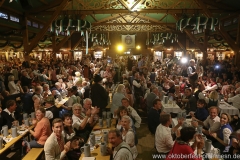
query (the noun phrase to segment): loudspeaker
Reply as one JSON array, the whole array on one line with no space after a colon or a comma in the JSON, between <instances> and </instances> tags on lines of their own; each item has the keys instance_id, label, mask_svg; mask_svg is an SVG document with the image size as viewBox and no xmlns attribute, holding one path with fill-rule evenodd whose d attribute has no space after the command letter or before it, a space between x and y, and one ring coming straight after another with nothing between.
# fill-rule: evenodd
<instances>
[{"instance_id":1,"label":"loudspeaker","mask_svg":"<svg viewBox=\"0 0 240 160\"><path fill-rule=\"evenodd\" d=\"M32 8L33 8L31 1L32 0L19 0L21 5L24 10L28 10Z\"/></svg>"}]
</instances>

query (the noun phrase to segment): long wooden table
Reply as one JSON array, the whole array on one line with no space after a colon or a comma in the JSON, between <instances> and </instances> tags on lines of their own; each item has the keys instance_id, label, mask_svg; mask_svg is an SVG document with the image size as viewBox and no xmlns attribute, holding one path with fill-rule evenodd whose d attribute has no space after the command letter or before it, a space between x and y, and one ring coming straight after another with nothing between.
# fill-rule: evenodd
<instances>
[{"instance_id":1,"label":"long wooden table","mask_svg":"<svg viewBox=\"0 0 240 160\"><path fill-rule=\"evenodd\" d=\"M28 131L24 132L24 133L19 135L11 140L10 142L6 143L2 149L0 151L0 155L8 149L14 144L21 139L30 132ZM33 126L32 126L28 129L32 129L35 127ZM9 129L8 132L11 133L11 129Z\"/></svg>"},{"instance_id":2,"label":"long wooden table","mask_svg":"<svg viewBox=\"0 0 240 160\"><path fill-rule=\"evenodd\" d=\"M101 130L101 133L99 134L95 134L95 136L102 136L103 134L102 130L108 130L115 129L116 121L116 119L112 119L111 124L112 125L108 128L107 129L106 120L103 121L103 127L100 127L98 122L95 126L94 125L93 131L96 131ZM100 145L92 151L91 152L91 157L95 157L96 160L110 160L110 155L102 156L101 155ZM78 160L82 160L84 157L84 153L82 153L80 159ZM111 147L111 144L106 145L109 147Z\"/></svg>"}]
</instances>

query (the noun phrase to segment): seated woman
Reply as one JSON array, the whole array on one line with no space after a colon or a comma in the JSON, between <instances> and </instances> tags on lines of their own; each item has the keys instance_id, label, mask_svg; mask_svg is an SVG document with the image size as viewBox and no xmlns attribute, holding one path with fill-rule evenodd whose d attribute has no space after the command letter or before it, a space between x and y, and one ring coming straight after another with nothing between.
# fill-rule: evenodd
<instances>
[{"instance_id":1,"label":"seated woman","mask_svg":"<svg viewBox=\"0 0 240 160\"><path fill-rule=\"evenodd\" d=\"M201 153L204 146L204 141L201 135L195 135L196 133L195 128L191 127L185 127L180 130L180 136L175 142L173 147L167 156L168 157L164 160L172 160L172 156L170 155L180 155L187 156L183 159L186 160L202 160ZM197 147L197 153L199 157L197 157L194 155L194 151ZM189 143L192 139L195 139L194 143L190 146ZM178 157L180 158L175 157L174 159L176 160L180 160L184 158ZM197 158L194 158L195 157Z\"/></svg>"},{"instance_id":2,"label":"seated woman","mask_svg":"<svg viewBox=\"0 0 240 160\"><path fill-rule=\"evenodd\" d=\"M206 104L205 100L203 99L198 99L197 104L197 110L194 112L196 113L190 112L190 114L192 117L192 119L194 119L198 121L200 121L198 120L202 121L206 120L209 115L208 110L205 108Z\"/></svg>"},{"instance_id":3,"label":"seated woman","mask_svg":"<svg viewBox=\"0 0 240 160\"><path fill-rule=\"evenodd\" d=\"M122 135L123 141L125 141L130 147L130 149L133 155L133 159L137 159L136 158L138 154L137 148L135 144L135 134L132 128L130 127L132 126L131 122L131 118L128 116L126 115L122 117L121 122L122 128L123 126Z\"/></svg>"},{"instance_id":4,"label":"seated woman","mask_svg":"<svg viewBox=\"0 0 240 160\"><path fill-rule=\"evenodd\" d=\"M35 138L31 142L23 141L22 145L26 147L27 152L32 148L43 148L45 143L47 139L51 134L52 133L51 130L49 119L45 117L45 114L46 112L44 108L40 108L36 110L36 119L34 120L32 120L32 124L35 126L34 131L30 129L29 128L29 133Z\"/></svg>"},{"instance_id":5,"label":"seated woman","mask_svg":"<svg viewBox=\"0 0 240 160\"><path fill-rule=\"evenodd\" d=\"M215 148L219 148L221 152L228 152L229 149L231 144L230 135L232 134L233 130L229 123L231 122L231 116L227 113L222 113L220 118L220 122L221 126L219 131L217 132L219 133L212 133L211 136L215 138L217 141L212 144Z\"/></svg>"},{"instance_id":6,"label":"seated woman","mask_svg":"<svg viewBox=\"0 0 240 160\"><path fill-rule=\"evenodd\" d=\"M121 120L123 116L127 115L128 117L129 115L127 108L123 106L121 106L118 108L117 117L118 118L116 128L120 130L122 130ZM134 131L135 133L135 128L132 118L131 119L131 125L132 123L131 127Z\"/></svg>"},{"instance_id":7,"label":"seated woman","mask_svg":"<svg viewBox=\"0 0 240 160\"><path fill-rule=\"evenodd\" d=\"M207 109L213 106L219 106L218 97L218 92L214 90L215 91L211 91L209 95L209 98L206 98L205 100L207 104Z\"/></svg>"},{"instance_id":8,"label":"seated woman","mask_svg":"<svg viewBox=\"0 0 240 160\"><path fill-rule=\"evenodd\" d=\"M70 150L67 154L68 160L79 160L79 159L81 155L80 147L82 147L84 143L84 140L78 137L77 138L74 130L72 126L73 122L72 117L70 114L64 114L62 118L64 126L64 129L62 133L64 136L65 142L70 141L71 141L71 144L75 143L75 147Z\"/></svg>"}]
</instances>

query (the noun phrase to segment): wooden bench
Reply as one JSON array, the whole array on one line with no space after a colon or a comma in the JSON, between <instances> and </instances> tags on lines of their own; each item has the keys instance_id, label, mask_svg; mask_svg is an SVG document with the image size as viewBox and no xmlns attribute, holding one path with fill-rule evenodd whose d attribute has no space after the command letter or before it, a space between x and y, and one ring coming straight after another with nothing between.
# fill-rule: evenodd
<instances>
[{"instance_id":1,"label":"wooden bench","mask_svg":"<svg viewBox=\"0 0 240 160\"><path fill-rule=\"evenodd\" d=\"M23 158L22 160L37 160L37 159L41 154L44 150L43 148L32 148Z\"/></svg>"}]
</instances>

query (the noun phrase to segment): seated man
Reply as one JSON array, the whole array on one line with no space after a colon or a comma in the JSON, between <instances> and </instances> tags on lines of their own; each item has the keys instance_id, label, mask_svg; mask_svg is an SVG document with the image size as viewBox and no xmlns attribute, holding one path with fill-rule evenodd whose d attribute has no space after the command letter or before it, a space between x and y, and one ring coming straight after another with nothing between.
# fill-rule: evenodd
<instances>
[{"instance_id":1,"label":"seated man","mask_svg":"<svg viewBox=\"0 0 240 160\"><path fill-rule=\"evenodd\" d=\"M99 118L98 114L99 112L99 108L97 106L93 107L92 106L92 100L90 98L86 98L85 100L84 98L82 112L86 115L89 109L91 111L91 115L93 115L93 118L94 122L92 126L94 126L98 120Z\"/></svg>"},{"instance_id":2,"label":"seated man","mask_svg":"<svg viewBox=\"0 0 240 160\"><path fill-rule=\"evenodd\" d=\"M48 138L44 146L45 158L47 160L63 160L66 155L66 154L70 149L70 141L65 144L64 138L62 135L63 128L63 124L61 119L57 118L52 121L52 129L53 133Z\"/></svg>"},{"instance_id":3,"label":"seated man","mask_svg":"<svg viewBox=\"0 0 240 160\"><path fill-rule=\"evenodd\" d=\"M130 146L125 142L122 139L122 135L120 131L116 129L114 130L110 130L108 134L109 144L110 142L113 148L114 146L114 150L110 149L112 148L107 148L108 153L111 155L113 155L113 160L133 160L133 158L132 154L130 150Z\"/></svg>"},{"instance_id":4,"label":"seated man","mask_svg":"<svg viewBox=\"0 0 240 160\"><path fill-rule=\"evenodd\" d=\"M196 124L193 120L192 124L195 128L196 126L197 128L198 124L202 125L204 129L202 131L205 135L209 136L212 133L216 133L220 128L220 117L218 116L218 112L219 112L217 107L214 106L209 108L209 115L205 121L202 121L198 120L194 117L191 118L194 120L196 120L197 123ZM211 135L209 138L213 139L212 138Z\"/></svg>"},{"instance_id":5,"label":"seated man","mask_svg":"<svg viewBox=\"0 0 240 160\"><path fill-rule=\"evenodd\" d=\"M187 115L190 111L194 111L198 108L196 108L197 104L197 100L196 99L194 95L193 97L192 90L190 88L186 88L185 91L185 98L181 99L183 100L181 101L185 103L185 107L181 108L184 109L186 109Z\"/></svg>"},{"instance_id":6,"label":"seated man","mask_svg":"<svg viewBox=\"0 0 240 160\"><path fill-rule=\"evenodd\" d=\"M168 153L172 148L174 144L173 138L172 137L172 133L175 133L179 127L183 124L183 119L178 119L178 124L173 128L169 128L169 127L172 123L171 115L169 114L162 114L160 117L160 123L157 128L156 130L155 137L155 142L156 148L158 153L164 154L168 154ZM179 136L178 133L177 136Z\"/></svg>"},{"instance_id":7,"label":"seated man","mask_svg":"<svg viewBox=\"0 0 240 160\"><path fill-rule=\"evenodd\" d=\"M45 100L46 113L46 117L49 118L50 122L51 124L52 122L55 118L59 118L59 110L55 105L55 100L53 96L48 96Z\"/></svg>"},{"instance_id":8,"label":"seated man","mask_svg":"<svg viewBox=\"0 0 240 160\"><path fill-rule=\"evenodd\" d=\"M152 134L155 134L157 126L160 124L160 116L162 105L160 99L155 99L153 102L153 106L148 113L148 127L149 129Z\"/></svg>"},{"instance_id":9,"label":"seated man","mask_svg":"<svg viewBox=\"0 0 240 160\"><path fill-rule=\"evenodd\" d=\"M20 113L16 111L17 106L15 101L13 100L9 100L8 102L7 100L6 107L2 112L1 114L2 118L2 125L7 125L9 129L10 128L11 128L14 122L17 121L20 123L18 124L22 124L21 121L22 123L22 119Z\"/></svg>"}]
</instances>

